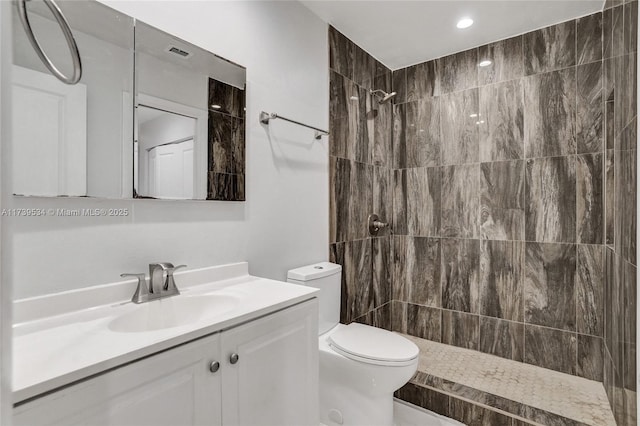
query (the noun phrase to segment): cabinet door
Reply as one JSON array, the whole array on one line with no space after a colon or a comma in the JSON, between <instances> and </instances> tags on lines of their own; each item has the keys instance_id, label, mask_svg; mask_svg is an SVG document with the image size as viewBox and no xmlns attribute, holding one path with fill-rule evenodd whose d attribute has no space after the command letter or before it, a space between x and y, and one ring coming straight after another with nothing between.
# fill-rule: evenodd
<instances>
[{"instance_id":1,"label":"cabinet door","mask_svg":"<svg viewBox=\"0 0 640 426\"><path fill-rule=\"evenodd\" d=\"M318 310L317 300L313 299L295 306L231 329L222 333L222 355L224 359L222 370L222 383L223 425L228 426L274 425L281 426L318 425ZM232 363L231 356L238 355L237 362Z\"/></svg>"},{"instance_id":2,"label":"cabinet door","mask_svg":"<svg viewBox=\"0 0 640 426\"><path fill-rule=\"evenodd\" d=\"M61 390L17 407L14 411L14 425L58 425L70 426L75 425L154 426L221 425L220 390L221 372L211 373L208 365L213 361L219 361L220 347L220 335L216 334L181 346L133 363Z\"/></svg>"}]
</instances>

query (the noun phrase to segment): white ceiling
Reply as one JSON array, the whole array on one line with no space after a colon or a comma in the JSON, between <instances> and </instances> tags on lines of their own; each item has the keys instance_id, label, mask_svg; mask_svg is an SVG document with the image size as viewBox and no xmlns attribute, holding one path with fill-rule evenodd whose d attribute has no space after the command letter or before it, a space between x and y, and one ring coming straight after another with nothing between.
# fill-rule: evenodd
<instances>
[{"instance_id":1,"label":"white ceiling","mask_svg":"<svg viewBox=\"0 0 640 426\"><path fill-rule=\"evenodd\" d=\"M599 11L603 8L604 0L424 0L420 1L392 0L373 1L369 0L300 0L305 5L322 19L332 25L365 50L393 70L457 52ZM456 29L456 22L463 17L470 17L475 21L474 25L464 30Z\"/></svg>"}]
</instances>

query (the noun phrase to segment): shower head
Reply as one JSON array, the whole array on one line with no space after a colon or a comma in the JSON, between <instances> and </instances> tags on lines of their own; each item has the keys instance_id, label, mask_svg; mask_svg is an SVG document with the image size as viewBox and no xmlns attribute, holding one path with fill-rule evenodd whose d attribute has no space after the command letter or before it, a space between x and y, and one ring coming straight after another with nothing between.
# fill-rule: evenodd
<instances>
[{"instance_id":1,"label":"shower head","mask_svg":"<svg viewBox=\"0 0 640 426\"><path fill-rule=\"evenodd\" d=\"M396 92L394 92L388 93L382 90L378 89L379 90L370 90L370 94L373 95L377 96L380 98L378 102L379 104L383 104L387 102L396 96Z\"/></svg>"}]
</instances>

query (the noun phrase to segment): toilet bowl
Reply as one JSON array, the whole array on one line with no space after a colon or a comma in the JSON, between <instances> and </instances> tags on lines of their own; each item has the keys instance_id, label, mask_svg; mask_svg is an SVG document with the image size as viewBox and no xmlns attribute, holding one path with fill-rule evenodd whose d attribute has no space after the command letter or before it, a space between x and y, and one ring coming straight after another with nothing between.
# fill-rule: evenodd
<instances>
[{"instance_id":1,"label":"toilet bowl","mask_svg":"<svg viewBox=\"0 0 640 426\"><path fill-rule=\"evenodd\" d=\"M328 426L340 425L345 426L393 426L393 392L408 382L417 369L419 350L414 343L399 335L386 330L357 323L347 325L339 324L341 273L341 266L330 263L320 263L289 271L288 281L294 283L320 288L319 311L320 416L321 423Z\"/></svg>"},{"instance_id":2,"label":"toilet bowl","mask_svg":"<svg viewBox=\"0 0 640 426\"><path fill-rule=\"evenodd\" d=\"M353 323L349 325L339 324L319 337L320 387L320 421L327 426L338 425L377 425L391 426L393 422L393 392L408 382L417 369L419 349L412 342L394 333L361 324ZM337 335L342 338L342 346L337 346L331 337ZM364 335L360 339L357 334Z\"/></svg>"}]
</instances>

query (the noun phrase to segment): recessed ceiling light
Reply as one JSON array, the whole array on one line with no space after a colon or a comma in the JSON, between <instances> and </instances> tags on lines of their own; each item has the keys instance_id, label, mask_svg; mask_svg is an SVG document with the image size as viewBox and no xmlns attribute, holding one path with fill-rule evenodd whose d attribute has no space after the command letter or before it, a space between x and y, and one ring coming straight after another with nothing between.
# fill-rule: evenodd
<instances>
[{"instance_id":1,"label":"recessed ceiling light","mask_svg":"<svg viewBox=\"0 0 640 426\"><path fill-rule=\"evenodd\" d=\"M488 66L492 64L492 61L490 60L484 60L479 63L480 68L481 67L485 67Z\"/></svg>"},{"instance_id":2,"label":"recessed ceiling light","mask_svg":"<svg viewBox=\"0 0 640 426\"><path fill-rule=\"evenodd\" d=\"M216 109L220 109L221 107L221 106L217 104L213 104L212 103L211 108Z\"/></svg>"},{"instance_id":3,"label":"recessed ceiling light","mask_svg":"<svg viewBox=\"0 0 640 426\"><path fill-rule=\"evenodd\" d=\"M468 18L461 18L456 25L458 29L464 29L470 27L474 22L472 19Z\"/></svg>"}]
</instances>

